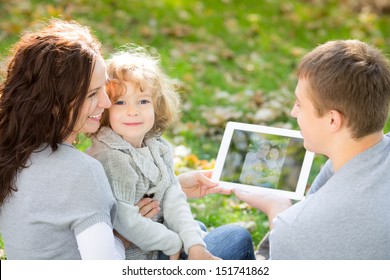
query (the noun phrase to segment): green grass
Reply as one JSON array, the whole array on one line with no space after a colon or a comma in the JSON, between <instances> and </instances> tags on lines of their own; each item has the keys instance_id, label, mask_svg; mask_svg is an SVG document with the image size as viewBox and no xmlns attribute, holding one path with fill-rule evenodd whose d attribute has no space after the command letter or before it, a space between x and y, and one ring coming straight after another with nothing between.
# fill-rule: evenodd
<instances>
[{"instance_id":1,"label":"green grass","mask_svg":"<svg viewBox=\"0 0 390 280\"><path fill-rule=\"evenodd\" d=\"M314 47L329 40L354 38L363 40L381 49L386 53L390 53L390 16L372 12L368 9L359 9L345 3L367 2L363 1L312 0L305 1L229 0L188 1L182 0L145 1L134 0L118 1L106 0L101 1L87 0L65 1L26 1L19 0L6 3L0 2L0 56L4 57L11 44L16 41L23 30L33 28L41 21L53 17L73 19L90 26L103 44L106 56L122 44L131 43L153 46L161 55L162 63L168 74L180 83L183 103L180 122L165 134L174 145L185 145L201 159L211 160L216 157L225 124L229 120L284 127L297 128L296 121L289 116L296 81L295 68L300 58ZM190 202L196 217L212 227L231 222L242 222L250 229L256 245L267 230L268 225L264 215L231 197L225 197L217 195ZM324 161L324 157L317 157L309 179L310 183ZM272 116L266 119L256 117L257 111L265 108L273 110ZM82 150L88 146L88 142L82 142ZM390 124L386 123L386 131L390 131Z\"/></svg>"}]
</instances>

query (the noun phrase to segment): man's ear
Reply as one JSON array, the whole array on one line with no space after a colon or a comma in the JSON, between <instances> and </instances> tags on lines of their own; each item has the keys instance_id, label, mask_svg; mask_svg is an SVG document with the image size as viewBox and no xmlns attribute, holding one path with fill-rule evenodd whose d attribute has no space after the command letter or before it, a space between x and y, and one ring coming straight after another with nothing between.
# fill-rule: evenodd
<instances>
[{"instance_id":1,"label":"man's ear","mask_svg":"<svg viewBox=\"0 0 390 280\"><path fill-rule=\"evenodd\" d=\"M332 110L328 112L328 123L331 130L335 132L336 131L340 130L343 126L345 121L343 116L339 111L335 110Z\"/></svg>"}]
</instances>

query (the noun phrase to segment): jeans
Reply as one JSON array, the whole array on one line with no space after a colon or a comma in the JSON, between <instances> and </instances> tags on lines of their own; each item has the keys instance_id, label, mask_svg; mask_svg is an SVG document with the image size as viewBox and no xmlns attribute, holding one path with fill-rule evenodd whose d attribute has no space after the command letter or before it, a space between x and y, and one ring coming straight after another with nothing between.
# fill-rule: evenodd
<instances>
[{"instance_id":1,"label":"jeans","mask_svg":"<svg viewBox=\"0 0 390 280\"><path fill-rule=\"evenodd\" d=\"M224 260L255 260L254 249L251 236L247 230L240 226L231 224L229 225L224 225L214 229L209 232L204 239L208 251L212 254ZM165 255L160 251L158 259L163 260L169 259L169 257ZM207 231L206 227L202 222L198 222L200 226L203 231ZM185 253L181 253L180 259L187 259L187 255Z\"/></svg>"},{"instance_id":2,"label":"jeans","mask_svg":"<svg viewBox=\"0 0 390 280\"><path fill-rule=\"evenodd\" d=\"M211 253L215 256L219 257L224 260L255 260L254 249L251 236L247 230L240 226L231 224L221 226L210 231L204 239L208 250ZM205 227L201 225L202 230L205 230Z\"/></svg>"}]
</instances>

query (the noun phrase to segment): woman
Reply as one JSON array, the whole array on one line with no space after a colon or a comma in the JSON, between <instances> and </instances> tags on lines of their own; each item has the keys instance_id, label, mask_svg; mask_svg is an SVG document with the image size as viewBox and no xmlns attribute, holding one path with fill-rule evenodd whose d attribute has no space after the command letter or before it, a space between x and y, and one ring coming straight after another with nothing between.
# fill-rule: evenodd
<instances>
[{"instance_id":1,"label":"woman","mask_svg":"<svg viewBox=\"0 0 390 280\"><path fill-rule=\"evenodd\" d=\"M111 105L104 89L106 79L105 64L100 51L100 44L87 28L76 23L54 20L39 31L24 34L14 48L5 79L0 88L0 178L1 182L0 203L0 225L8 259L104 259L123 258L123 243L113 237L112 224L116 209L116 204L102 166L95 160L74 148L71 144L75 141L77 133L92 133L98 129L101 113Z\"/></svg>"},{"instance_id":2,"label":"woman","mask_svg":"<svg viewBox=\"0 0 390 280\"><path fill-rule=\"evenodd\" d=\"M112 224L115 218L117 206L102 166L98 161L72 147L78 133L92 133L97 131L102 112L111 105L104 89L106 78L105 64L101 54L101 44L91 33L89 29L74 22L53 20L39 31L24 34L14 47L5 77L0 86L0 227L7 259L124 259L123 237L113 235ZM224 191L206 178L207 172L190 172L179 177L183 190L192 197ZM157 202L146 199L138 204L141 214L148 216L155 215L159 210ZM241 228L227 231L233 236L237 231L245 235L245 250L250 249L250 236ZM226 242L238 246L242 240L228 238ZM227 236L225 231L217 237ZM223 244L214 244L222 249Z\"/></svg>"}]
</instances>

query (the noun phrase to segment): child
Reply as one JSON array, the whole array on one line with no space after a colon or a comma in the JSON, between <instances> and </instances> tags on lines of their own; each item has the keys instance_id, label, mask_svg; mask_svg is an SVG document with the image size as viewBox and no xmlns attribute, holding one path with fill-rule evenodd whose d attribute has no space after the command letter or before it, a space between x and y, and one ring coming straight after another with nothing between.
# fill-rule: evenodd
<instances>
[{"instance_id":1,"label":"child","mask_svg":"<svg viewBox=\"0 0 390 280\"><path fill-rule=\"evenodd\" d=\"M253 195L236 191L238 197L266 213L269 217L271 230L270 239L270 258L278 259L390 259L390 172L390 134L384 135L383 129L387 119L390 102L390 68L386 57L378 50L362 42L355 40L340 40L328 42L316 48L305 56L298 67L298 83L295 91L296 99L291 115L296 118L302 133L306 149L327 156L329 160L314 181L305 199L291 206L291 202L279 197L260 194Z\"/></svg>"},{"instance_id":2,"label":"child","mask_svg":"<svg viewBox=\"0 0 390 280\"><path fill-rule=\"evenodd\" d=\"M97 134L93 136L93 142L89 154L98 159L103 165L118 203L118 214L114 224L115 230L126 239L132 243L126 251L126 259L155 259L168 256L172 259L178 259L183 248L189 259L218 259L206 250L199 224L194 220L184 194L181 189L173 170L173 152L168 142L161 137L165 129L176 119L179 105L179 98L173 84L163 72L160 67L158 58L151 56L143 47L131 46L122 51L114 54L107 64L107 70L109 78L106 89L112 105L102 118L101 127ZM144 197L151 197L160 202L161 211L154 217L150 219L142 216L136 204Z\"/></svg>"}]
</instances>

